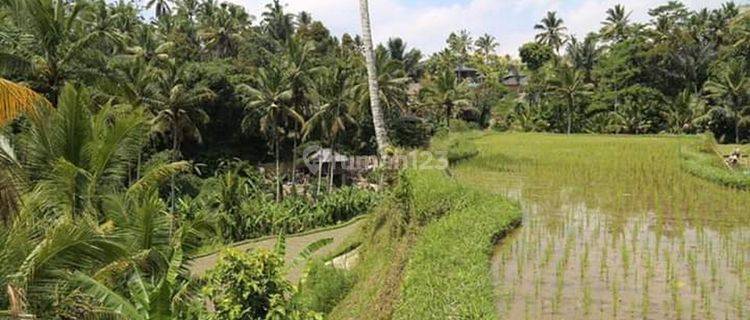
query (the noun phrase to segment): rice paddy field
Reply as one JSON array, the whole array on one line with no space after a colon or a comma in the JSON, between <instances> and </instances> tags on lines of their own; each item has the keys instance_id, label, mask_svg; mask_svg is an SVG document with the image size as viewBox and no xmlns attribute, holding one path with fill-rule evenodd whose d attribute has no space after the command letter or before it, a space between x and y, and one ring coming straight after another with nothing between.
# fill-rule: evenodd
<instances>
[{"instance_id":1,"label":"rice paddy field","mask_svg":"<svg viewBox=\"0 0 750 320\"><path fill-rule=\"evenodd\" d=\"M501 319L750 319L750 192L723 187L690 175L680 168L679 149L696 142L696 138L660 137L570 136L538 134L474 134L468 136L480 150L477 156L459 163L454 173L460 181L518 200L524 212L523 225L497 245L492 264L497 299L496 306Z\"/></svg>"}]
</instances>

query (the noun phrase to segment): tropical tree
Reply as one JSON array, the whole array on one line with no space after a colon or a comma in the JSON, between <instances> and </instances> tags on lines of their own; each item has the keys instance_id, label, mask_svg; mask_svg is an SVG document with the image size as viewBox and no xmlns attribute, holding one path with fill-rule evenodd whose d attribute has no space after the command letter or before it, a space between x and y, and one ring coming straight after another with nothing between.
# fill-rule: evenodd
<instances>
[{"instance_id":1,"label":"tropical tree","mask_svg":"<svg viewBox=\"0 0 750 320\"><path fill-rule=\"evenodd\" d=\"M748 70L744 61L736 60L722 64L720 70L717 75L706 83L705 90L708 98L713 99L733 115L734 121L735 144L740 142L740 126L744 117L750 110L750 78L748 75Z\"/></svg>"},{"instance_id":2,"label":"tropical tree","mask_svg":"<svg viewBox=\"0 0 750 320\"><path fill-rule=\"evenodd\" d=\"M446 124L450 129L450 121L453 116L455 107L469 104L467 87L464 82L458 82L455 73L450 70L444 70L428 83L424 90L426 104L442 108L445 113Z\"/></svg>"},{"instance_id":3,"label":"tropical tree","mask_svg":"<svg viewBox=\"0 0 750 320\"><path fill-rule=\"evenodd\" d=\"M365 50L365 56L368 78L371 111L378 149L379 154L382 158L386 156L386 151L390 145L383 115L383 111L380 104L380 98L379 94L380 90L378 86L376 59L373 47L372 38L372 28L370 22L368 0L360 0L360 16L363 33L363 39Z\"/></svg>"},{"instance_id":4,"label":"tropical tree","mask_svg":"<svg viewBox=\"0 0 750 320\"><path fill-rule=\"evenodd\" d=\"M96 32L81 36L75 33L81 26L80 15L86 4L80 1L70 6L66 0L31 0L17 7L19 12L12 15L17 25L33 38L33 42L15 50L4 48L0 65L5 70L10 70L16 73L25 75L35 91L43 93L52 101L56 101L57 94L66 80L72 76L74 60L80 57L80 53L95 39L103 33Z\"/></svg>"},{"instance_id":5,"label":"tropical tree","mask_svg":"<svg viewBox=\"0 0 750 320\"><path fill-rule=\"evenodd\" d=\"M154 116L151 120L152 132L162 136L169 137L171 141L172 161L178 161L181 145L189 139L201 143L202 139L198 125L208 123L208 117L205 112L198 107L202 104L215 98L215 93L206 87L200 86L192 87L185 83L185 71L178 66L176 60L171 59L166 62L164 69L159 70L155 76L155 87L153 96L148 99L147 106ZM176 186L173 178L170 188L171 198L171 208L174 212L176 204Z\"/></svg>"},{"instance_id":6,"label":"tropical tree","mask_svg":"<svg viewBox=\"0 0 750 320\"><path fill-rule=\"evenodd\" d=\"M568 44L567 51L568 56L574 68L583 72L585 76L585 80L589 83L593 81L592 76L593 71L597 64L599 57L601 54L601 49L597 47L597 38L595 34L589 34L581 43L576 37L571 36Z\"/></svg>"},{"instance_id":7,"label":"tropical tree","mask_svg":"<svg viewBox=\"0 0 750 320\"><path fill-rule=\"evenodd\" d=\"M549 82L549 88L561 97L565 101L567 108L567 134L572 134L572 128L573 116L576 111L577 100L578 98L591 93L591 86L585 82L585 78L583 74L570 66L564 65L560 65L556 70L555 75Z\"/></svg>"},{"instance_id":8,"label":"tropical tree","mask_svg":"<svg viewBox=\"0 0 750 320\"><path fill-rule=\"evenodd\" d=\"M276 200L281 202L282 193L280 159L280 143L284 135L283 123L287 118L303 125L304 119L294 109L290 102L293 97L293 92L286 71L280 66L274 63L267 67L258 70L254 87L246 85L239 85L238 90L244 94L248 101L246 108L247 114L242 122L243 130L249 131L260 114L260 129L273 140L276 169Z\"/></svg>"},{"instance_id":9,"label":"tropical tree","mask_svg":"<svg viewBox=\"0 0 750 320\"><path fill-rule=\"evenodd\" d=\"M626 11L625 6L618 4L612 8L611 8L606 11L607 15L606 19L602 23L603 26L600 32L602 36L605 40L609 40L617 42L620 42L625 40L627 36L629 25L629 18L631 13Z\"/></svg>"},{"instance_id":10,"label":"tropical tree","mask_svg":"<svg viewBox=\"0 0 750 320\"><path fill-rule=\"evenodd\" d=\"M671 103L667 104L666 109L661 112L666 121L668 126L668 132L680 134L690 132L693 128L693 123L695 119L703 115L701 111L702 104L699 98L689 90L686 89L682 92L672 99Z\"/></svg>"},{"instance_id":11,"label":"tropical tree","mask_svg":"<svg viewBox=\"0 0 750 320\"><path fill-rule=\"evenodd\" d=\"M149 0L146 6L149 9L153 7L155 11L155 17L160 18L167 15L171 12L170 3L173 1L169 0Z\"/></svg>"},{"instance_id":12,"label":"tropical tree","mask_svg":"<svg viewBox=\"0 0 750 320\"><path fill-rule=\"evenodd\" d=\"M484 34L484 35L480 37L476 40L475 45L486 61L489 56L494 52L499 45L497 42L495 37L488 34Z\"/></svg>"},{"instance_id":13,"label":"tropical tree","mask_svg":"<svg viewBox=\"0 0 750 320\"><path fill-rule=\"evenodd\" d=\"M564 21L557 17L557 12L551 11L542 19L540 23L535 25L533 29L542 31L534 37L539 43L544 44L552 48L558 53L560 48L567 40L565 32L568 29L563 25Z\"/></svg>"},{"instance_id":14,"label":"tropical tree","mask_svg":"<svg viewBox=\"0 0 750 320\"><path fill-rule=\"evenodd\" d=\"M307 122L305 126L305 137L308 138L312 134L316 132L328 142L331 152L331 163L329 163L329 190L332 190L335 161L334 157L338 139L348 128L356 125L357 121L352 116L352 109L356 107L356 93L354 89L354 84L353 70L342 62L338 62L335 66L322 68L318 71L312 96L312 100L317 110ZM318 195L320 190L321 173L319 169L318 174Z\"/></svg>"}]
</instances>

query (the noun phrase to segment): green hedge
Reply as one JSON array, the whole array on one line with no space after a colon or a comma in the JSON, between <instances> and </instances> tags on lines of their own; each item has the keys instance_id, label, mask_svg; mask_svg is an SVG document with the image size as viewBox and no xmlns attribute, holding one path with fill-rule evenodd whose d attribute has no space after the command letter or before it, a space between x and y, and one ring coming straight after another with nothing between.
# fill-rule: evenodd
<instances>
[{"instance_id":1,"label":"green hedge","mask_svg":"<svg viewBox=\"0 0 750 320\"><path fill-rule=\"evenodd\" d=\"M442 218L427 225L412 249L406 267L402 287L401 298L394 315L394 319L492 319L496 318L495 307L495 297L490 276L490 261L492 250L497 239L520 224L521 213L518 207L502 198L468 188L445 176L432 173L420 172L414 180L415 190L426 188L436 191L420 195L415 194L415 209L431 207L429 211L450 211ZM426 182L430 185L420 185Z\"/></svg>"}]
</instances>

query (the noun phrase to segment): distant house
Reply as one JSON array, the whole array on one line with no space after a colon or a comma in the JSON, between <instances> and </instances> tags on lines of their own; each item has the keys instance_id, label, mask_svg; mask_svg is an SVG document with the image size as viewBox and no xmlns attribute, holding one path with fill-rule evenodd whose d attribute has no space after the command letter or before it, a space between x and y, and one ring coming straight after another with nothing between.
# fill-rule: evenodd
<instances>
[{"instance_id":1,"label":"distant house","mask_svg":"<svg viewBox=\"0 0 750 320\"><path fill-rule=\"evenodd\" d=\"M521 92L528 83L528 77L524 75L521 75L516 67L510 67L509 73L502 78L502 83L511 90L517 92Z\"/></svg>"},{"instance_id":2,"label":"distant house","mask_svg":"<svg viewBox=\"0 0 750 320\"><path fill-rule=\"evenodd\" d=\"M471 84L475 84L479 83L483 80L484 76L476 69L464 66L460 66L455 69L456 76L459 81L467 80Z\"/></svg>"}]
</instances>

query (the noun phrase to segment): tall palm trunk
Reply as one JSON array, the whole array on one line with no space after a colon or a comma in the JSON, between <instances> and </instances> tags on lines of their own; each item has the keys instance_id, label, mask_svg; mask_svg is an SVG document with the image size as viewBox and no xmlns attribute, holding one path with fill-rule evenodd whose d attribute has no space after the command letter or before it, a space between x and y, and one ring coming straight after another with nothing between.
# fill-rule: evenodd
<instances>
[{"instance_id":1,"label":"tall palm trunk","mask_svg":"<svg viewBox=\"0 0 750 320\"><path fill-rule=\"evenodd\" d=\"M447 104L446 102L446 122L448 129L449 131L450 129L450 123L452 112L453 107L452 103L448 102Z\"/></svg>"},{"instance_id":2,"label":"tall palm trunk","mask_svg":"<svg viewBox=\"0 0 750 320\"><path fill-rule=\"evenodd\" d=\"M377 80L377 71L375 61L375 54L373 49L372 34L369 13L369 6L367 0L360 0L360 13L365 51L365 56L368 74L369 93L372 117L378 146L378 151L381 158L385 157L386 150L389 146L389 142L379 98L379 86Z\"/></svg>"},{"instance_id":3,"label":"tall palm trunk","mask_svg":"<svg viewBox=\"0 0 750 320\"><path fill-rule=\"evenodd\" d=\"M178 142L178 135L177 131L178 127L178 118L177 120L178 110L175 109L177 108L173 108L172 113L172 162L177 162ZM175 177L173 174L171 177L170 189L170 193L171 211L174 215L176 204L175 200L176 192L176 184Z\"/></svg>"},{"instance_id":4,"label":"tall palm trunk","mask_svg":"<svg viewBox=\"0 0 750 320\"><path fill-rule=\"evenodd\" d=\"M281 202L282 197L281 182L280 158L279 145L278 122L278 115L274 122L274 143L275 163L276 171L275 169L276 181L276 202Z\"/></svg>"},{"instance_id":5,"label":"tall palm trunk","mask_svg":"<svg viewBox=\"0 0 750 320\"><path fill-rule=\"evenodd\" d=\"M572 96L569 96L568 99L569 99L568 103L569 103L568 115L567 124L567 134L570 135L572 130L572 118L574 106L574 100Z\"/></svg>"},{"instance_id":6,"label":"tall palm trunk","mask_svg":"<svg viewBox=\"0 0 750 320\"><path fill-rule=\"evenodd\" d=\"M292 159L291 182L292 190L295 195L297 193L296 186L296 166L297 156L296 152L297 152L298 139L299 125L295 123L295 129L293 141Z\"/></svg>"},{"instance_id":7,"label":"tall palm trunk","mask_svg":"<svg viewBox=\"0 0 750 320\"><path fill-rule=\"evenodd\" d=\"M320 194L322 181L323 161L322 157L321 159L322 150L318 150L318 162L317 183L317 187L315 195L316 200L317 200Z\"/></svg>"},{"instance_id":8,"label":"tall palm trunk","mask_svg":"<svg viewBox=\"0 0 750 320\"><path fill-rule=\"evenodd\" d=\"M331 160L329 166L329 180L328 193L332 192L333 188L334 180L334 171L337 161L336 163L335 152L335 136L331 143Z\"/></svg>"}]
</instances>

